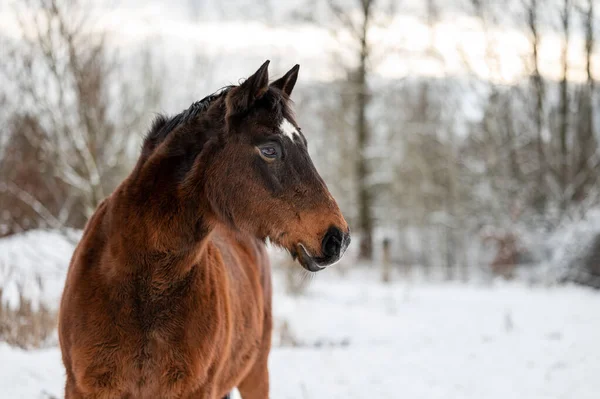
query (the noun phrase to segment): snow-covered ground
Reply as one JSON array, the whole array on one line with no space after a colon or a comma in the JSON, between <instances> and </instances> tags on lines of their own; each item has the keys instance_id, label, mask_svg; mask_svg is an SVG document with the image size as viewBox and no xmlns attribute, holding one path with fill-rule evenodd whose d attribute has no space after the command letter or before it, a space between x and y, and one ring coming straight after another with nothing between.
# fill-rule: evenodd
<instances>
[{"instance_id":1,"label":"snow-covered ground","mask_svg":"<svg viewBox=\"0 0 600 399\"><path fill-rule=\"evenodd\" d=\"M600 293L581 287L534 288L514 283L497 283L491 286L477 286L454 283L408 283L400 281L384 286L370 273L356 270L341 278L333 269L318 274L304 295L294 298L283 292L283 281L277 278L274 305L277 322L274 347L270 357L271 397L275 399L366 398L489 398L508 398L539 399L559 398L596 399L600 390ZM58 347L25 352L0 343L0 397L13 399L61 398L64 377ZM281 342L295 341L300 346L280 345L280 329L285 319L289 327L288 337Z\"/></svg>"},{"instance_id":2,"label":"snow-covered ground","mask_svg":"<svg viewBox=\"0 0 600 399\"><path fill-rule=\"evenodd\" d=\"M367 277L327 281L326 277L315 282L306 298L296 300L286 297L278 297L275 303L277 316L290 319L292 330L302 339L313 342L322 339L349 342L347 347L316 349L279 348L273 352L271 365L274 398L523 398L597 398L600 386L597 376L600 371L600 294L588 290L572 287L533 289L525 286L500 284L493 287L478 287L450 284L408 286L403 282L384 287Z\"/></svg>"},{"instance_id":3,"label":"snow-covered ground","mask_svg":"<svg viewBox=\"0 0 600 399\"><path fill-rule=\"evenodd\" d=\"M29 301L35 310L41 304L52 310L57 310L72 253L81 233L77 231L67 231L63 232L39 230L33 230L28 232L0 239L0 299L0 304L15 309L19 308L21 299Z\"/></svg>"}]
</instances>

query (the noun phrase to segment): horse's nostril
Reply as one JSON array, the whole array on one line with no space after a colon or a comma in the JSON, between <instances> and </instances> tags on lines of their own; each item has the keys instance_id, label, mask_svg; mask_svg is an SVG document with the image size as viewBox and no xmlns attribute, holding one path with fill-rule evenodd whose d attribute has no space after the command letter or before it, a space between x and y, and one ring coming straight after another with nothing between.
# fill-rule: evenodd
<instances>
[{"instance_id":1,"label":"horse's nostril","mask_svg":"<svg viewBox=\"0 0 600 399\"><path fill-rule=\"evenodd\" d=\"M324 256L329 257L335 257L339 256L342 248L343 240L343 234L338 228L331 226L325 235L322 242L322 249Z\"/></svg>"}]
</instances>

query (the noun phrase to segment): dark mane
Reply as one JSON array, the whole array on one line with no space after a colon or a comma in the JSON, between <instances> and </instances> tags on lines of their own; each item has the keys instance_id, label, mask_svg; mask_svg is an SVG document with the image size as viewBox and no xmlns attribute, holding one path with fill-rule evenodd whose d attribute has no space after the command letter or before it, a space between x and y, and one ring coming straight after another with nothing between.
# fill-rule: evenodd
<instances>
[{"instance_id":1,"label":"dark mane","mask_svg":"<svg viewBox=\"0 0 600 399\"><path fill-rule=\"evenodd\" d=\"M143 161L165 140L167 136L177 128L197 119L198 115L206 112L215 101L225 96L234 86L225 86L217 91L191 104L188 108L177 114L170 117L160 113L154 120L151 127L143 140L142 153L141 159ZM293 112L290 106L291 100L283 93L279 89L271 87L260 100L263 106L272 109L278 117L284 117L294 120Z\"/></svg>"},{"instance_id":2,"label":"dark mane","mask_svg":"<svg viewBox=\"0 0 600 399\"><path fill-rule=\"evenodd\" d=\"M153 122L151 127L144 140L144 148L151 151L168 136L168 134L180 126L185 124L194 119L201 113L207 110L214 101L227 93L233 86L226 86L218 91L209 95L202 99L191 104L190 107L178 114L170 117L163 115L158 115Z\"/></svg>"}]
</instances>

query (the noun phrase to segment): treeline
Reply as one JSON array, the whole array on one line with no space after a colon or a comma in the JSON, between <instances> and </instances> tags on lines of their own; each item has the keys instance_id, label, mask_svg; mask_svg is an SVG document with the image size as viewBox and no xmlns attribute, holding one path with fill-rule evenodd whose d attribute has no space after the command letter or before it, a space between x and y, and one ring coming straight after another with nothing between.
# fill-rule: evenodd
<instances>
[{"instance_id":1,"label":"treeline","mask_svg":"<svg viewBox=\"0 0 600 399\"><path fill-rule=\"evenodd\" d=\"M509 268L527 256L535 261L536 251L514 237L523 231L549 230L566 219L583 217L587 210L600 206L598 141L600 106L596 75L598 17L593 0L426 1L417 15L429 29L429 45L423 54L406 53L376 40L375 32L391 25L404 4L392 0L310 1L321 6L300 7L291 17L303 23L314 24L328 30L339 43L340 52L328 55L342 78L330 83L305 83L297 88L296 107L314 159L351 221L360 257L369 260L378 255L374 249L384 236L394 234L395 261L445 267L450 275L458 275L462 267L479 263L509 263ZM0 236L38 227L81 227L95 208L125 175L137 155L137 141L147 127L165 92L156 67L156 55L141 48L127 64L96 26L91 29L85 3L55 0L27 0L20 10L21 37L3 40L4 61L0 67L0 121L3 131L0 144ZM487 44L483 61L489 71L487 80L477 75L469 57L464 58L464 73L432 78L416 75L396 80L384 80L376 74L377 67L393 50L407 58L428 59L444 71L444 59L436 45L437 24L458 13L475 21ZM523 61L526 70L521 79L499 83L497 35L505 29L520 33L528 42ZM560 77L551 79L544 75L540 48L549 36L560 39L554 50L560 60ZM570 51L580 45L585 74L575 78ZM29 6L41 11L39 15L26 12ZM478 252L490 242L491 252Z\"/></svg>"},{"instance_id":2,"label":"treeline","mask_svg":"<svg viewBox=\"0 0 600 399\"><path fill-rule=\"evenodd\" d=\"M361 235L360 256L365 259L373 258L374 231L378 229L395 236L398 262L447 267L448 275L458 275L461 268L484 263L485 267L496 265L501 274L520 263L548 260L547 250L536 246L523 237L533 234L546 234L566 220L584 217L587 211L600 205L598 140L600 108L594 66L598 20L593 0L525 1L497 2L493 1L445 2L430 0L425 3L423 19L433 33L445 13L455 12L457 8L477 21L487 43L484 61L488 70L488 80L476 76L466 56L462 76L434 78L411 76L395 81L381 81L374 74L380 44L370 40L368 28L393 2L358 0L353 15L331 0L328 6L336 24L353 32L355 58L339 64L346 69L347 78L321 90L320 94L308 93L303 103L304 121L319 113L325 116L314 121L313 131L323 132L316 150L332 185ZM499 57L494 34L504 28L522 33L529 44L523 62L525 72L521 79L500 83ZM541 46L549 37L561 39L553 49L560 60L560 77L551 79L542 74ZM581 56L586 76L573 78L576 66L569 55L575 49ZM443 59L432 43L426 54L443 68ZM323 103L315 105L315 97L324 98Z\"/></svg>"}]
</instances>

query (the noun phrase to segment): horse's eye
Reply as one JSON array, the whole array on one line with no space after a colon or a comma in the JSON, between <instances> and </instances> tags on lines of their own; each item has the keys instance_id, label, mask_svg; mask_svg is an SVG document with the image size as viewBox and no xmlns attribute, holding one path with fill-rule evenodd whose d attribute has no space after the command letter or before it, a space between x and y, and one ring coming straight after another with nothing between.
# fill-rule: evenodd
<instances>
[{"instance_id":1,"label":"horse's eye","mask_svg":"<svg viewBox=\"0 0 600 399\"><path fill-rule=\"evenodd\" d=\"M277 150L274 148L276 147L265 147L261 149L261 153L265 156L269 158L275 158L277 155Z\"/></svg>"},{"instance_id":2,"label":"horse's eye","mask_svg":"<svg viewBox=\"0 0 600 399\"><path fill-rule=\"evenodd\" d=\"M261 157L267 161L272 161L280 157L281 153L281 151L277 143L269 143L258 147Z\"/></svg>"}]
</instances>

